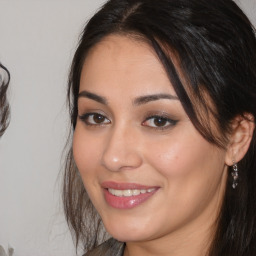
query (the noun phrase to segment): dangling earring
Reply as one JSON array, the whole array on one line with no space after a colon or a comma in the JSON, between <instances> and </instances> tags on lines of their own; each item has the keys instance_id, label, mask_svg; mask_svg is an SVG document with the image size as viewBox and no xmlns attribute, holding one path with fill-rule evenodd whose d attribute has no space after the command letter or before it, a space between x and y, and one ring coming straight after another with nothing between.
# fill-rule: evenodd
<instances>
[{"instance_id":1,"label":"dangling earring","mask_svg":"<svg viewBox=\"0 0 256 256\"><path fill-rule=\"evenodd\" d=\"M237 179L238 181L238 169L237 162L236 164L233 160L233 167L232 165L233 170L231 174L233 178L233 181L232 186L234 190L236 188L238 184Z\"/></svg>"}]
</instances>

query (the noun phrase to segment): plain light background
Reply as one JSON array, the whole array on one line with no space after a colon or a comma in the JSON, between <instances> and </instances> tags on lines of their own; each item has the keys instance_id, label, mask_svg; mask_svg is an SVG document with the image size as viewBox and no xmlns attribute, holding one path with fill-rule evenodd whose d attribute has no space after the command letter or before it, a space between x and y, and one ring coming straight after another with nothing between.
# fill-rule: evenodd
<instances>
[{"instance_id":1,"label":"plain light background","mask_svg":"<svg viewBox=\"0 0 256 256\"><path fill-rule=\"evenodd\" d=\"M11 111L11 123L6 133L0 140L0 245L7 249L9 244L15 251L14 256L70 256L75 255L74 247L62 212L60 190L61 184L61 173L63 158L62 154L69 128L68 113L65 103L66 98L67 76L72 57L77 44L80 33L86 21L102 4L105 0L0 0L0 61L7 66L11 73L10 95ZM240 0L240 4L256 26L256 0Z\"/></svg>"},{"instance_id":2,"label":"plain light background","mask_svg":"<svg viewBox=\"0 0 256 256\"><path fill-rule=\"evenodd\" d=\"M73 244L62 213L60 191L62 154L69 127L67 109L65 103L66 98L67 76L72 57L76 47L80 33L86 21L102 4L104 0L0 0L0 60L11 72L10 96L11 110L11 123L6 133L0 140L0 243L6 250L9 244L15 251L15 256L70 256L75 255Z\"/></svg>"}]
</instances>

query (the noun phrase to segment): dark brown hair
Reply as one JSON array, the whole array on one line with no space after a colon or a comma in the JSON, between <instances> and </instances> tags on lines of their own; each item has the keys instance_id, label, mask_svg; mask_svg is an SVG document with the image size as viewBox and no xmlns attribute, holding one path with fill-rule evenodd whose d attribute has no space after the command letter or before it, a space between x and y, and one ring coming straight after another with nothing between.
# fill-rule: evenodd
<instances>
[{"instance_id":1,"label":"dark brown hair","mask_svg":"<svg viewBox=\"0 0 256 256\"><path fill-rule=\"evenodd\" d=\"M85 27L73 60L69 78L68 96L72 129L75 129L78 111L77 104L81 71L86 57L91 48L109 34L121 34L140 37L148 43L157 54L187 114L195 127L207 141L221 147L225 147L230 129L230 122L237 116L249 113L256 119L256 47L255 30L246 16L232 0L110 0L93 16ZM244 158L238 164L240 171L239 185L235 191L232 187L231 176L227 181L226 191L217 224L217 230L209 251L209 256L256 256L256 136L254 129L253 137L248 151ZM88 196L82 182L74 161L71 148L67 157L63 188L63 200L66 217L77 243L81 241L86 250L93 248L102 238L102 226L101 221ZM219 132L214 134L210 126L209 118L214 119ZM179 70L172 59L172 55L178 60ZM181 78L179 69L185 77L185 83Z\"/></svg>"},{"instance_id":2,"label":"dark brown hair","mask_svg":"<svg viewBox=\"0 0 256 256\"><path fill-rule=\"evenodd\" d=\"M0 63L0 71L1 69L0 78L0 137L2 136L9 124L10 110L10 109L7 98L7 91L10 79L10 74L8 70Z\"/></svg>"}]
</instances>

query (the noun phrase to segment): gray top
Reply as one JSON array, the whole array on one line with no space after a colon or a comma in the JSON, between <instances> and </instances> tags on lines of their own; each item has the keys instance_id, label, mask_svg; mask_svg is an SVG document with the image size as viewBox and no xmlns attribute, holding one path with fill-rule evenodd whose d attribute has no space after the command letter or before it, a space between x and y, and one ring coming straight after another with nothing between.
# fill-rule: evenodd
<instances>
[{"instance_id":1,"label":"gray top","mask_svg":"<svg viewBox=\"0 0 256 256\"><path fill-rule=\"evenodd\" d=\"M123 256L125 244L116 240L112 238L111 238L98 246L94 249L90 251L83 255L84 256Z\"/></svg>"}]
</instances>

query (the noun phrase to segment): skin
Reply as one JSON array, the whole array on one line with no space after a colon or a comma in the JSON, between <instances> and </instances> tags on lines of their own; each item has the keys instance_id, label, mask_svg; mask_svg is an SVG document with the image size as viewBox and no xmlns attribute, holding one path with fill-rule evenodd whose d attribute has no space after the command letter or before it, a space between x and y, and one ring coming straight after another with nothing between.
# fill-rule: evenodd
<instances>
[{"instance_id":1,"label":"skin","mask_svg":"<svg viewBox=\"0 0 256 256\"><path fill-rule=\"evenodd\" d=\"M231 154L229 149L221 149L207 142L197 131L186 114L162 66L152 49L146 43L123 36L117 35L112 35L105 38L90 51L85 61L81 76L80 93L86 91L98 96L107 102L99 102L97 98L88 97L88 93L82 93L78 101L78 117L73 140L73 146L74 158L89 196L100 215L108 232L118 240L126 242L125 255L173 255L177 256L192 255L205 255L214 231L216 219L218 215L224 193L227 176L227 159ZM148 200L131 209L117 209L112 207L106 202L101 184L106 181L113 181L119 183L134 183L159 188ZM172 95L171 99L162 98L136 104L138 97L156 94ZM154 116L164 116L159 124ZM97 113L100 115L90 115L85 118L87 113Z\"/></svg>"}]
</instances>

